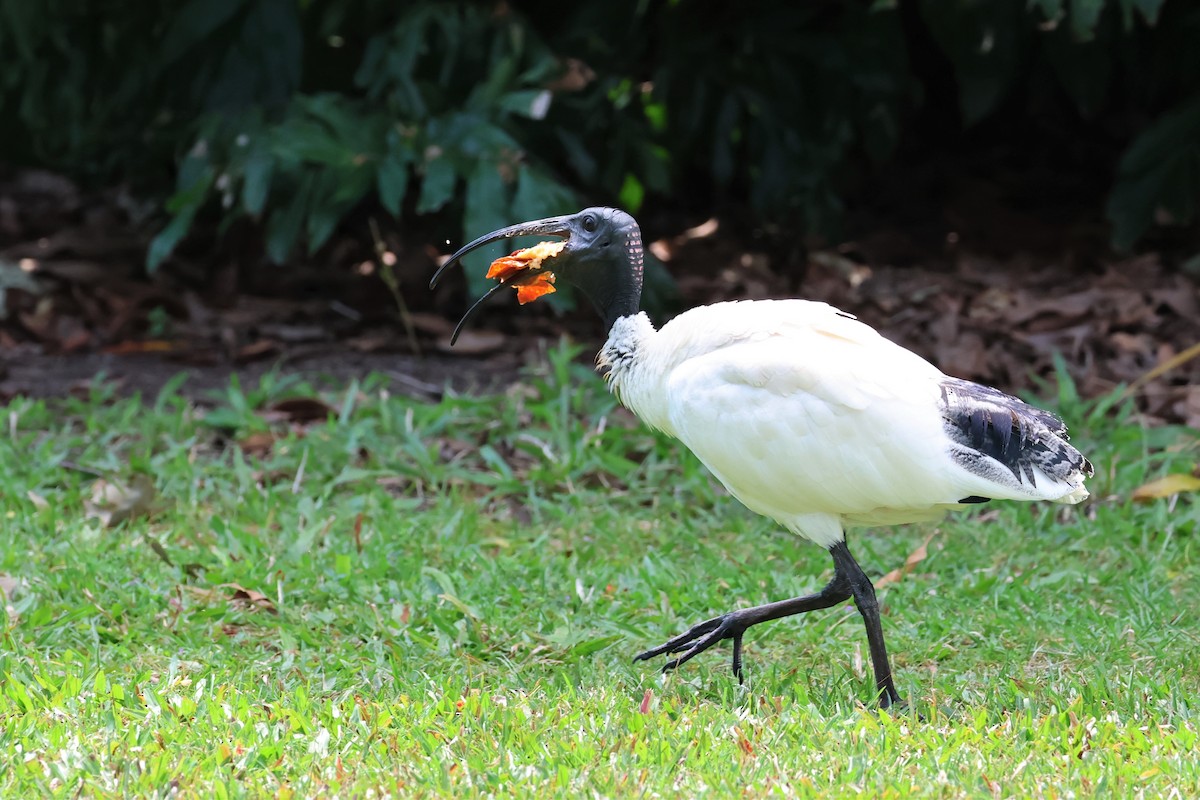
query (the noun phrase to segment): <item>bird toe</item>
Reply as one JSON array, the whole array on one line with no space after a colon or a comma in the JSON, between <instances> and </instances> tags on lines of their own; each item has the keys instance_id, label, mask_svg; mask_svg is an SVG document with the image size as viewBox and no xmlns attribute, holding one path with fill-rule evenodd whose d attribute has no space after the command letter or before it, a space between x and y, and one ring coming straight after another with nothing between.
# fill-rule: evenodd
<instances>
[{"instance_id":1,"label":"bird toe","mask_svg":"<svg viewBox=\"0 0 1200 800\"><path fill-rule=\"evenodd\" d=\"M734 670L740 676L740 642L745 626L740 623L734 612L704 621L657 647L637 654L634 658L635 662L648 660L660 655L682 653L679 657L668 661L663 668L664 673L673 670L725 639L735 639Z\"/></svg>"}]
</instances>

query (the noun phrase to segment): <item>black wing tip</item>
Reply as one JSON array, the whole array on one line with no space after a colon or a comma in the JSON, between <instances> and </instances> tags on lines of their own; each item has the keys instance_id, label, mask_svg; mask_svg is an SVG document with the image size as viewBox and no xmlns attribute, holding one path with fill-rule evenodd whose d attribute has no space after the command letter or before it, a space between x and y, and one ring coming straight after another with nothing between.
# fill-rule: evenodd
<instances>
[{"instance_id":1,"label":"black wing tip","mask_svg":"<svg viewBox=\"0 0 1200 800\"><path fill-rule=\"evenodd\" d=\"M960 445L1003 465L1019 483L1035 485L1035 466L1054 479L1067 479L1076 471L1090 477L1093 465L1066 440L1066 426L1058 416L988 386L954 378L942 381L943 414L948 435Z\"/></svg>"},{"instance_id":2,"label":"black wing tip","mask_svg":"<svg viewBox=\"0 0 1200 800\"><path fill-rule=\"evenodd\" d=\"M1004 407L1019 416L1030 416L1057 436L1066 438L1067 430L1065 423L1059 415L1032 405L1010 394L986 385L958 378L948 377L940 383L944 403L951 404L950 394L965 399Z\"/></svg>"}]
</instances>

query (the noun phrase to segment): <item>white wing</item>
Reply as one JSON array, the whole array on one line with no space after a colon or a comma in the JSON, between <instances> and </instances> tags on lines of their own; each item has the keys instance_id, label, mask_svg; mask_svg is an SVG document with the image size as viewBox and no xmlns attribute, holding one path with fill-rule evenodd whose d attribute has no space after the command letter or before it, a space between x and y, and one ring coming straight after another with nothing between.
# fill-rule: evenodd
<instances>
[{"instance_id":1,"label":"white wing","mask_svg":"<svg viewBox=\"0 0 1200 800\"><path fill-rule=\"evenodd\" d=\"M845 524L893 524L935 517L969 497L1030 499L1056 496L1068 490L1004 484L968 468L951 454L957 444L948 436L942 385L949 378L922 358L880 336L875 330L818 303L745 303L718 318L736 332L745 312L756 311L745 335L727 333L724 346L699 347L672 367L665 382L665 411L669 427L745 505L815 539L823 539L833 519ZM698 315L669 332L674 322L663 328L669 339L678 339L686 327L717 325L718 316Z\"/></svg>"},{"instance_id":2,"label":"white wing","mask_svg":"<svg viewBox=\"0 0 1200 800\"><path fill-rule=\"evenodd\" d=\"M823 544L840 539L842 525L894 524L938 517L949 507L986 498L1079 500L1087 494L1081 483L1091 466L1063 440L1056 419L992 389L946 377L933 365L830 306L804 301L759 301L717 304L690 310L655 332L643 314L615 324L600 361L612 369L613 388L639 417L682 440L747 507Z\"/></svg>"},{"instance_id":3,"label":"white wing","mask_svg":"<svg viewBox=\"0 0 1200 800\"><path fill-rule=\"evenodd\" d=\"M730 346L687 361L673 370L667 382L669 419L676 434L736 496L752 509L785 523L791 517L807 514L868 515L883 509L926 509L934 505L954 503L968 493L957 493L938 407L938 371L894 344L880 352L846 340L788 336Z\"/></svg>"}]
</instances>

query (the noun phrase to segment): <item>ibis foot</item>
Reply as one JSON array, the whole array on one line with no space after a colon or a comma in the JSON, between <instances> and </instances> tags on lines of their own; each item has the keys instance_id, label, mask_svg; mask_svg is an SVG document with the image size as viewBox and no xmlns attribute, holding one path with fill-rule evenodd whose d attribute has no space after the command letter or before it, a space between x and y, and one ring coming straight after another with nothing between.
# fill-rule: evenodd
<instances>
[{"instance_id":1,"label":"ibis foot","mask_svg":"<svg viewBox=\"0 0 1200 800\"><path fill-rule=\"evenodd\" d=\"M881 710L886 710L890 713L901 715L908 714L911 710L907 701L903 699L893 687L890 692L885 687L880 689L878 700L878 708ZM924 721L919 714L916 716Z\"/></svg>"},{"instance_id":2,"label":"ibis foot","mask_svg":"<svg viewBox=\"0 0 1200 800\"><path fill-rule=\"evenodd\" d=\"M736 611L701 622L680 635L674 637L658 647L642 652L635 656L634 661L644 661L663 654L683 653L682 655L667 662L663 667L663 672L668 672L680 666L725 639L733 639L732 670L741 684L743 680L741 655L742 637L745 629L754 623L746 620L744 611L752 611L756 609L747 609L742 611Z\"/></svg>"},{"instance_id":3,"label":"ibis foot","mask_svg":"<svg viewBox=\"0 0 1200 800\"><path fill-rule=\"evenodd\" d=\"M663 668L664 672L675 669L724 639L733 639L732 670L740 682L744 682L741 653L743 634L749 627L764 622L813 610L830 607L850 598L853 593L849 582L839 571L822 590L816 593L745 609L736 610L700 623L656 648L639 653L634 660L643 661L664 654L683 653L679 657L667 662Z\"/></svg>"},{"instance_id":4,"label":"ibis foot","mask_svg":"<svg viewBox=\"0 0 1200 800\"><path fill-rule=\"evenodd\" d=\"M878 604L872 583L841 540L829 548L835 564L835 574L828 584L818 592L786 600L731 612L701 622L657 647L639 653L633 660L643 661L662 655L682 654L664 664L663 672L675 669L725 639L732 639L732 672L743 683L742 654L743 635L748 628L759 623L833 606L852 598L864 621L876 684L877 698L880 708L901 710L907 707L895 687L884 642Z\"/></svg>"}]
</instances>

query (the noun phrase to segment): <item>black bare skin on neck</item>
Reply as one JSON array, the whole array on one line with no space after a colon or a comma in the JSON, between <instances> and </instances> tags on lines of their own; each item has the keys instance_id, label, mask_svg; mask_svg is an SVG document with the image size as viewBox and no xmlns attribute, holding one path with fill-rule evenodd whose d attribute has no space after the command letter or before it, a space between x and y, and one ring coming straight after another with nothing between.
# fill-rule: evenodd
<instances>
[{"instance_id":1,"label":"black bare skin on neck","mask_svg":"<svg viewBox=\"0 0 1200 800\"><path fill-rule=\"evenodd\" d=\"M570 268L562 270L560 277L577 286L591 301L609 330L618 319L638 313L643 280L644 254L639 225L630 215L616 209L589 209L576 216L577 230L572 233L571 251L572 256Z\"/></svg>"}]
</instances>

